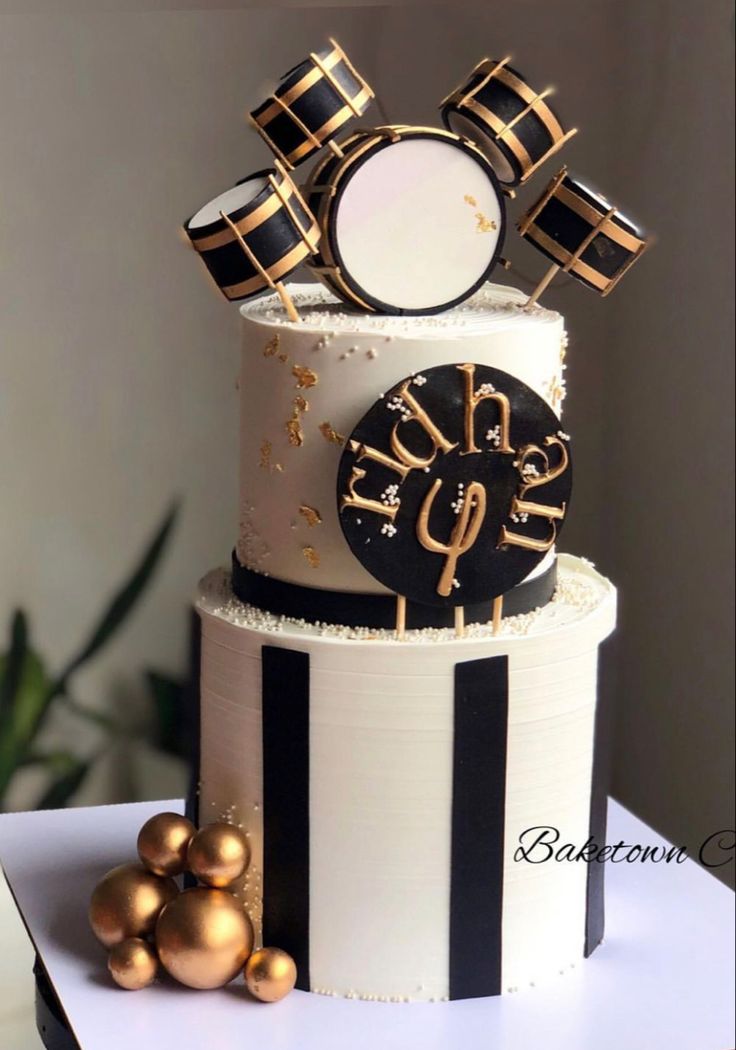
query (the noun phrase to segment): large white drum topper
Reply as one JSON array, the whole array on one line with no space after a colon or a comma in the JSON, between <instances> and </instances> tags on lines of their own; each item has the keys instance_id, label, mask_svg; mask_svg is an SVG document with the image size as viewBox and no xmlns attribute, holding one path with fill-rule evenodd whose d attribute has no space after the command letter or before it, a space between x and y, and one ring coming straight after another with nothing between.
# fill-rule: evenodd
<instances>
[{"instance_id":1,"label":"large white drum topper","mask_svg":"<svg viewBox=\"0 0 736 1050\"><path fill-rule=\"evenodd\" d=\"M327 155L316 167L304 191L309 207L316 216L322 232L320 250L310 265L337 295L366 310L387 313L426 314L445 310L469 297L488 278L500 254L505 230L505 217L499 184L489 162L476 146L457 135L437 129L405 126L393 126L358 132L339 144L343 156Z\"/></svg>"}]
</instances>

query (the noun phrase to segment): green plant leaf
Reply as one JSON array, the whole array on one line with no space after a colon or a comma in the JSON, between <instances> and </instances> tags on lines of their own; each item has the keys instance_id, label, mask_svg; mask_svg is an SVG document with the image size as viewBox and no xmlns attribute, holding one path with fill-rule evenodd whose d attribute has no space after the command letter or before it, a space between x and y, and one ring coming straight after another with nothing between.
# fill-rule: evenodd
<instances>
[{"instance_id":1,"label":"green plant leaf","mask_svg":"<svg viewBox=\"0 0 736 1050\"><path fill-rule=\"evenodd\" d=\"M115 719L100 712L94 709L81 704L67 693L60 696L60 700L71 713L95 725L111 734L116 735L122 732L122 728Z\"/></svg>"},{"instance_id":2,"label":"green plant leaf","mask_svg":"<svg viewBox=\"0 0 736 1050\"><path fill-rule=\"evenodd\" d=\"M178 503L174 503L167 513L145 551L143 556L128 580L112 599L86 642L61 673L55 685L56 692L64 692L69 678L77 669L88 661L101 650L127 618L142 595L151 579L159 562L177 518L179 511Z\"/></svg>"},{"instance_id":3,"label":"green plant leaf","mask_svg":"<svg viewBox=\"0 0 736 1050\"><path fill-rule=\"evenodd\" d=\"M22 609L15 609L11 620L10 635L10 643L8 652L0 657L0 734L12 716L13 707L23 672L28 644L28 625L26 615Z\"/></svg>"},{"instance_id":4,"label":"green plant leaf","mask_svg":"<svg viewBox=\"0 0 736 1050\"><path fill-rule=\"evenodd\" d=\"M183 739L184 710L183 710L185 686L184 682L153 670L147 670L146 679L153 699L156 716L156 725L155 742L158 747L169 753L177 755L185 754L186 743Z\"/></svg>"},{"instance_id":5,"label":"green plant leaf","mask_svg":"<svg viewBox=\"0 0 736 1050\"><path fill-rule=\"evenodd\" d=\"M83 782L91 766L89 762L78 759L72 757L73 761L69 768L57 776L50 784L36 804L36 809L51 809L64 807Z\"/></svg>"},{"instance_id":6,"label":"green plant leaf","mask_svg":"<svg viewBox=\"0 0 736 1050\"><path fill-rule=\"evenodd\" d=\"M51 701L51 685L41 658L30 645L26 640L20 669L10 670L11 661L18 659L17 653L13 656L13 645L6 655L0 657L0 674L6 683L10 677L15 680L14 693L9 692L0 733L0 810L5 792L16 769L25 759L31 746L38 725Z\"/></svg>"}]
</instances>

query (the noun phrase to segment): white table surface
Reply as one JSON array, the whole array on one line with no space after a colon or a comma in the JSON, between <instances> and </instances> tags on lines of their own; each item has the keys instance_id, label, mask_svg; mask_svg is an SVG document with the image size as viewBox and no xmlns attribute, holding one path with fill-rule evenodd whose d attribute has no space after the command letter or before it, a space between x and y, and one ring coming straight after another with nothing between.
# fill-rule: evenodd
<instances>
[{"instance_id":1,"label":"white table surface","mask_svg":"<svg viewBox=\"0 0 736 1050\"><path fill-rule=\"evenodd\" d=\"M137 831L149 816L164 809L181 809L178 801L0 816L0 858L17 905L83 1050L200 1050L245 1050L563 1050L733 1050L734 895L695 863L606 865L607 936L593 957L544 985L497 998L433 1004L385 1004L343 1000L296 992L277 1005L258 1004L248 998L240 979L225 989L208 992L190 991L166 979L136 994L113 987L106 972L105 955L88 928L85 909L94 884L107 869L134 857ZM613 801L609 804L609 840L657 845L665 841ZM6 935L7 915L3 915L3 964L18 994L32 998L31 951L22 950L10 960L14 938ZM19 1019L5 1001L0 1023L17 1036ZM25 1050L40 1045L36 1037L22 1045Z\"/></svg>"}]
</instances>

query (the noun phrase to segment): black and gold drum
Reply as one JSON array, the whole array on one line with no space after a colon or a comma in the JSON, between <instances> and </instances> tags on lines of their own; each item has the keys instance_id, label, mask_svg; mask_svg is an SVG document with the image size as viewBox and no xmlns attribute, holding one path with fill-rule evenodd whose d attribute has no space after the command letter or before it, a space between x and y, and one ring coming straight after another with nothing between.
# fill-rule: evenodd
<instances>
[{"instance_id":1,"label":"black and gold drum","mask_svg":"<svg viewBox=\"0 0 736 1050\"><path fill-rule=\"evenodd\" d=\"M537 169L575 134L577 129L565 131L558 117L546 99L554 90L549 87L537 93L519 72L509 66L508 57L499 61L488 59L481 61L462 84L441 103L442 121L449 130L467 137L486 153L502 185L513 186L526 182Z\"/></svg>"},{"instance_id":2,"label":"black and gold drum","mask_svg":"<svg viewBox=\"0 0 736 1050\"><path fill-rule=\"evenodd\" d=\"M392 314L423 314L440 312L466 299L487 280L500 255L505 231L505 214L500 186L485 155L471 143L445 130L401 125L357 132L339 144L344 156L326 155L317 165L304 189L307 205L316 216L322 236L319 250L309 264L337 295L362 310Z\"/></svg>"},{"instance_id":3,"label":"black and gold drum","mask_svg":"<svg viewBox=\"0 0 736 1050\"><path fill-rule=\"evenodd\" d=\"M352 118L362 115L373 97L373 91L349 60L340 46L331 38L328 47L310 55L282 78L275 92L250 114L251 120L268 146L287 168L291 169L311 156L334 138Z\"/></svg>"},{"instance_id":4,"label":"black and gold drum","mask_svg":"<svg viewBox=\"0 0 736 1050\"><path fill-rule=\"evenodd\" d=\"M519 233L539 250L560 269L572 274L584 284L606 297L648 246L646 235L603 197L574 178L563 168L551 181L540 198L518 222Z\"/></svg>"},{"instance_id":5,"label":"black and gold drum","mask_svg":"<svg viewBox=\"0 0 736 1050\"><path fill-rule=\"evenodd\" d=\"M215 282L228 300L247 299L269 288L273 289L316 250L319 239L319 229L294 182L278 163L276 168L256 172L205 205L183 225L193 246L200 255Z\"/></svg>"}]
</instances>

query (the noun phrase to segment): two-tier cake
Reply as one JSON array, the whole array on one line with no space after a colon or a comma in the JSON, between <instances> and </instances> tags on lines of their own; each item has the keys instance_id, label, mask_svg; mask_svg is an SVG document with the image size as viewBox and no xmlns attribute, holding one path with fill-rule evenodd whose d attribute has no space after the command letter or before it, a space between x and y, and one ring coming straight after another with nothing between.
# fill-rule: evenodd
<instances>
[{"instance_id":1,"label":"two-tier cake","mask_svg":"<svg viewBox=\"0 0 736 1050\"><path fill-rule=\"evenodd\" d=\"M184 228L225 298L254 300L241 308L243 336L240 378L240 522L230 566L205 576L196 602L202 626L198 789L190 803L200 825L223 820L241 827L250 841L251 863L236 888L253 923L256 943L283 948L296 962L298 988L330 995L385 1001L457 999L510 992L564 972L596 947L603 935L602 866L534 861L525 848L537 833L579 845L602 837L596 718L598 647L615 626L615 590L587 561L556 552L571 499L572 450L561 420L567 338L561 316L536 302L559 269L605 296L646 248L646 239L619 211L562 168L517 226L552 265L532 294L491 283L506 232L505 200L570 138L546 98L504 60L483 60L441 106L445 128L383 126L335 136L368 106L373 92L334 40L289 72L251 118L276 159L195 213ZM290 285L284 282L304 261L321 283ZM317 163L300 188L290 172L315 154Z\"/></svg>"}]
</instances>

